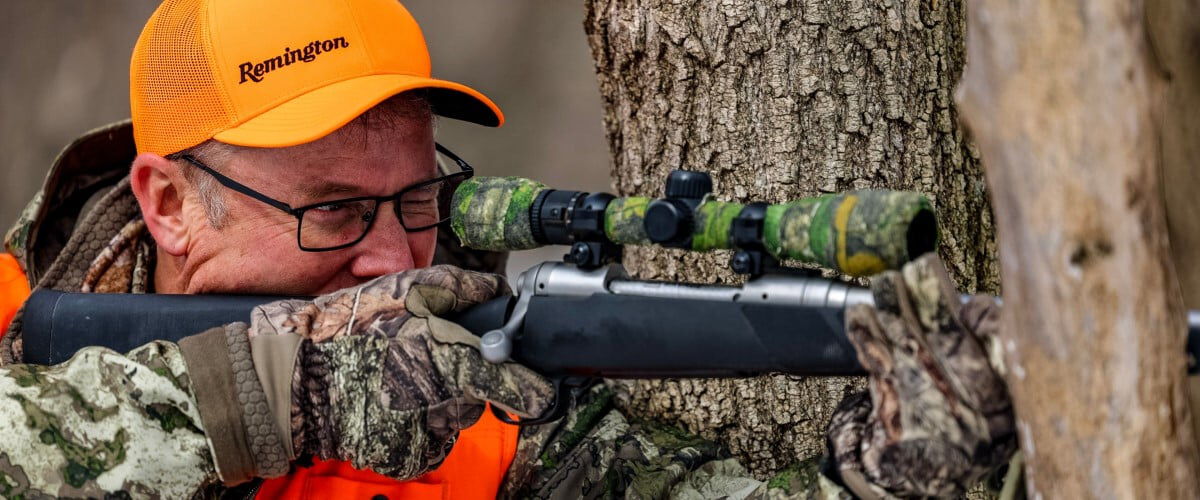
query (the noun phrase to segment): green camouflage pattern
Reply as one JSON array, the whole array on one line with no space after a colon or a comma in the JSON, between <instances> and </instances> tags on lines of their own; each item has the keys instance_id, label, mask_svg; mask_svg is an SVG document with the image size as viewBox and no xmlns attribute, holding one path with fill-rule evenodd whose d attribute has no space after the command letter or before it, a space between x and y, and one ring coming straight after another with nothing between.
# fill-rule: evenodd
<instances>
[{"instance_id":1,"label":"green camouflage pattern","mask_svg":"<svg viewBox=\"0 0 1200 500\"><path fill-rule=\"evenodd\" d=\"M645 197L620 197L612 200L606 208L604 224L605 233L609 240L620 245L646 245L651 243L644 229L644 220L645 212L652 199Z\"/></svg>"},{"instance_id":2,"label":"green camouflage pattern","mask_svg":"<svg viewBox=\"0 0 1200 500\"><path fill-rule=\"evenodd\" d=\"M463 182L456 190L452 199L451 227L463 246L479 250L520 250L536 248L539 244L534 240L529 219L530 208L535 198L546 186L535 181L518 177L475 177Z\"/></svg>"},{"instance_id":3,"label":"green camouflage pattern","mask_svg":"<svg viewBox=\"0 0 1200 500\"><path fill-rule=\"evenodd\" d=\"M764 243L769 253L780 259L792 259L816 264L853 276L864 277L889 269L896 269L917 256L908 254L908 232L914 220L923 212L933 212L929 200L917 193L881 190L862 190L843 194L821 196L768 207L764 227Z\"/></svg>"},{"instance_id":4,"label":"green camouflage pattern","mask_svg":"<svg viewBox=\"0 0 1200 500\"><path fill-rule=\"evenodd\" d=\"M847 335L856 348L859 360L868 373L870 393L846 399L835 412L829 427L829 442L842 477L862 477L864 481L898 496L960 496L966 489L1008 461L1015 448L1015 426L1013 412L1003 379L990 365L986 346L999 326L999 307L991 297L975 297L963 307L940 261L931 253L895 271L889 271L871 280L876 308L858 304L847 312Z\"/></svg>"},{"instance_id":5,"label":"green camouflage pattern","mask_svg":"<svg viewBox=\"0 0 1200 500\"><path fill-rule=\"evenodd\" d=\"M741 204L709 200L698 206L694 213L694 230L691 247L693 251L705 251L730 248L732 244L731 237L732 222L745 206Z\"/></svg>"},{"instance_id":6,"label":"green camouflage pattern","mask_svg":"<svg viewBox=\"0 0 1200 500\"><path fill-rule=\"evenodd\" d=\"M767 251L776 258L817 264L853 276L863 277L899 267L913 258L909 253L909 232L920 214L932 215L932 206L926 198L917 193L881 190L864 190L843 194L832 194L769 206L766 211L762 238ZM538 194L546 188L542 183L518 177L477 177L464 182L453 195L451 228L465 247L481 250L523 250L537 247L530 221L531 206ZM691 251L706 251L731 248L731 229L733 221L745 206L739 203L706 200L695 209ZM605 237L619 245L651 244L644 228L645 212L654 199L642 197L614 198L606 208L604 216ZM924 247L935 248L936 232L926 236L932 239Z\"/></svg>"},{"instance_id":7,"label":"green camouflage pattern","mask_svg":"<svg viewBox=\"0 0 1200 500\"><path fill-rule=\"evenodd\" d=\"M4 249L10 254L14 256L24 270L28 268L27 261L28 241L38 214L43 204L44 196L43 192L38 192L30 202L19 215L15 223L6 233L4 239Z\"/></svg>"},{"instance_id":8,"label":"green camouflage pattern","mask_svg":"<svg viewBox=\"0 0 1200 500\"><path fill-rule=\"evenodd\" d=\"M611 498L736 499L851 499L850 495L819 472L820 457L800 462L766 481L757 480L719 445L671 426L650 421L630 421L613 406L613 393L606 385L597 384L580 396L574 409L559 424L523 430L519 448L500 497L546 499Z\"/></svg>"},{"instance_id":9,"label":"green camouflage pattern","mask_svg":"<svg viewBox=\"0 0 1200 500\"><path fill-rule=\"evenodd\" d=\"M67 497L104 497L106 492L125 491L137 496L186 497L218 481L181 353L174 344L155 342L141 347L124 356L103 348L85 348L65 363L51 367L12 364L0 369L0 435L4 444L0 448L0 498Z\"/></svg>"}]
</instances>

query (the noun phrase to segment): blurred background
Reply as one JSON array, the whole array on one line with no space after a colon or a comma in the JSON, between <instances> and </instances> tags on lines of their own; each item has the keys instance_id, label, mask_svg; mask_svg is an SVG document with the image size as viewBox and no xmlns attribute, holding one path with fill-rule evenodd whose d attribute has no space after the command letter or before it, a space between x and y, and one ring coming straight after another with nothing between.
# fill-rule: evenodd
<instances>
[{"instance_id":1,"label":"blurred background","mask_svg":"<svg viewBox=\"0 0 1200 500\"><path fill-rule=\"evenodd\" d=\"M583 28L583 2L534 0L403 0L423 29L433 62L433 75L470 85L491 97L506 114L506 125L496 130L445 118L439 122L438 140L472 163L480 175L516 175L534 178L550 186L589 191L610 190L608 152L603 136L600 99ZM142 27L159 2L155 0L0 0L0 101L0 233L7 230L40 185L55 156L69 141L91 129L128 117L128 64L131 50ZM512 254L509 265L510 276L541 260L560 258L565 246Z\"/></svg>"}]
</instances>

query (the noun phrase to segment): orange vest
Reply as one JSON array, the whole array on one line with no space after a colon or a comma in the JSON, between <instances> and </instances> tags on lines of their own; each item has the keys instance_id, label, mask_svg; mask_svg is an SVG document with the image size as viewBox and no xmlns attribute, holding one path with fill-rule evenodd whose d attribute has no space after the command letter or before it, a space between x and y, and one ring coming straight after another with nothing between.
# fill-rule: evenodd
<instances>
[{"instance_id":1,"label":"orange vest","mask_svg":"<svg viewBox=\"0 0 1200 500\"><path fill-rule=\"evenodd\" d=\"M440 467L416 479L408 481L396 481L371 471L355 469L348 462L315 460L311 467L299 467L289 475L267 480L261 485L258 498L318 499L331 498L360 499L367 500L375 498L402 499L474 499L495 498L516 452L518 427L502 423L489 412L485 411L479 422L461 432L458 440Z\"/></svg>"},{"instance_id":2,"label":"orange vest","mask_svg":"<svg viewBox=\"0 0 1200 500\"><path fill-rule=\"evenodd\" d=\"M30 290L26 278L17 261L12 255L0 252L0 338L6 332L9 324L20 307L30 294Z\"/></svg>"},{"instance_id":3,"label":"orange vest","mask_svg":"<svg viewBox=\"0 0 1200 500\"><path fill-rule=\"evenodd\" d=\"M416 479L404 482L393 480L368 470L355 469L348 462L316 460L311 467L299 467L289 475L264 481L258 493L260 498L321 499L327 498L370 499L379 495L391 499L470 499L495 498L516 451L518 427L499 422L488 410L479 422L460 433L459 439L440 467ZM15 258L8 254L0 254L0 337L4 334L13 317L30 293L26 279Z\"/></svg>"}]
</instances>

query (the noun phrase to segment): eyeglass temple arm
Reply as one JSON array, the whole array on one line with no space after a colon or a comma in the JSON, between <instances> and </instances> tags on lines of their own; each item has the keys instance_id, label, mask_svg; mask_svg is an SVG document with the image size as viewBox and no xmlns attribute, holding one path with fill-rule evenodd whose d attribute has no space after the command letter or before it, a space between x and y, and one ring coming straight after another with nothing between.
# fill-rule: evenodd
<instances>
[{"instance_id":1,"label":"eyeglass temple arm","mask_svg":"<svg viewBox=\"0 0 1200 500\"><path fill-rule=\"evenodd\" d=\"M190 155L184 155L182 158L215 178L219 183L228 188L260 201L285 212L291 215L296 215L297 211L288 204L268 197L232 179L221 174Z\"/></svg>"},{"instance_id":2,"label":"eyeglass temple arm","mask_svg":"<svg viewBox=\"0 0 1200 500\"><path fill-rule=\"evenodd\" d=\"M455 162L463 171L473 172L473 167L449 150L440 144L435 142L435 147L437 151L445 155Z\"/></svg>"}]
</instances>

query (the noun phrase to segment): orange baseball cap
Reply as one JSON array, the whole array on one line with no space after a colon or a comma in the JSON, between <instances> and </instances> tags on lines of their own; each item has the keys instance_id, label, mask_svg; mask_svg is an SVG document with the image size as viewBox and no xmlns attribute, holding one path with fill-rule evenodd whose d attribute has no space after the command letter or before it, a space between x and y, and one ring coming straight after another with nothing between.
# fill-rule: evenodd
<instances>
[{"instance_id":1,"label":"orange baseball cap","mask_svg":"<svg viewBox=\"0 0 1200 500\"><path fill-rule=\"evenodd\" d=\"M130 70L132 118L137 151L165 155L183 150L212 138L235 145L261 147L285 147L309 142L327 135L387 98L410 89L426 89L436 114L495 127L505 121L500 110L490 99L463 84L432 78L430 60L422 32L410 13L397 0L165 0L147 22L134 48Z\"/></svg>"}]
</instances>

